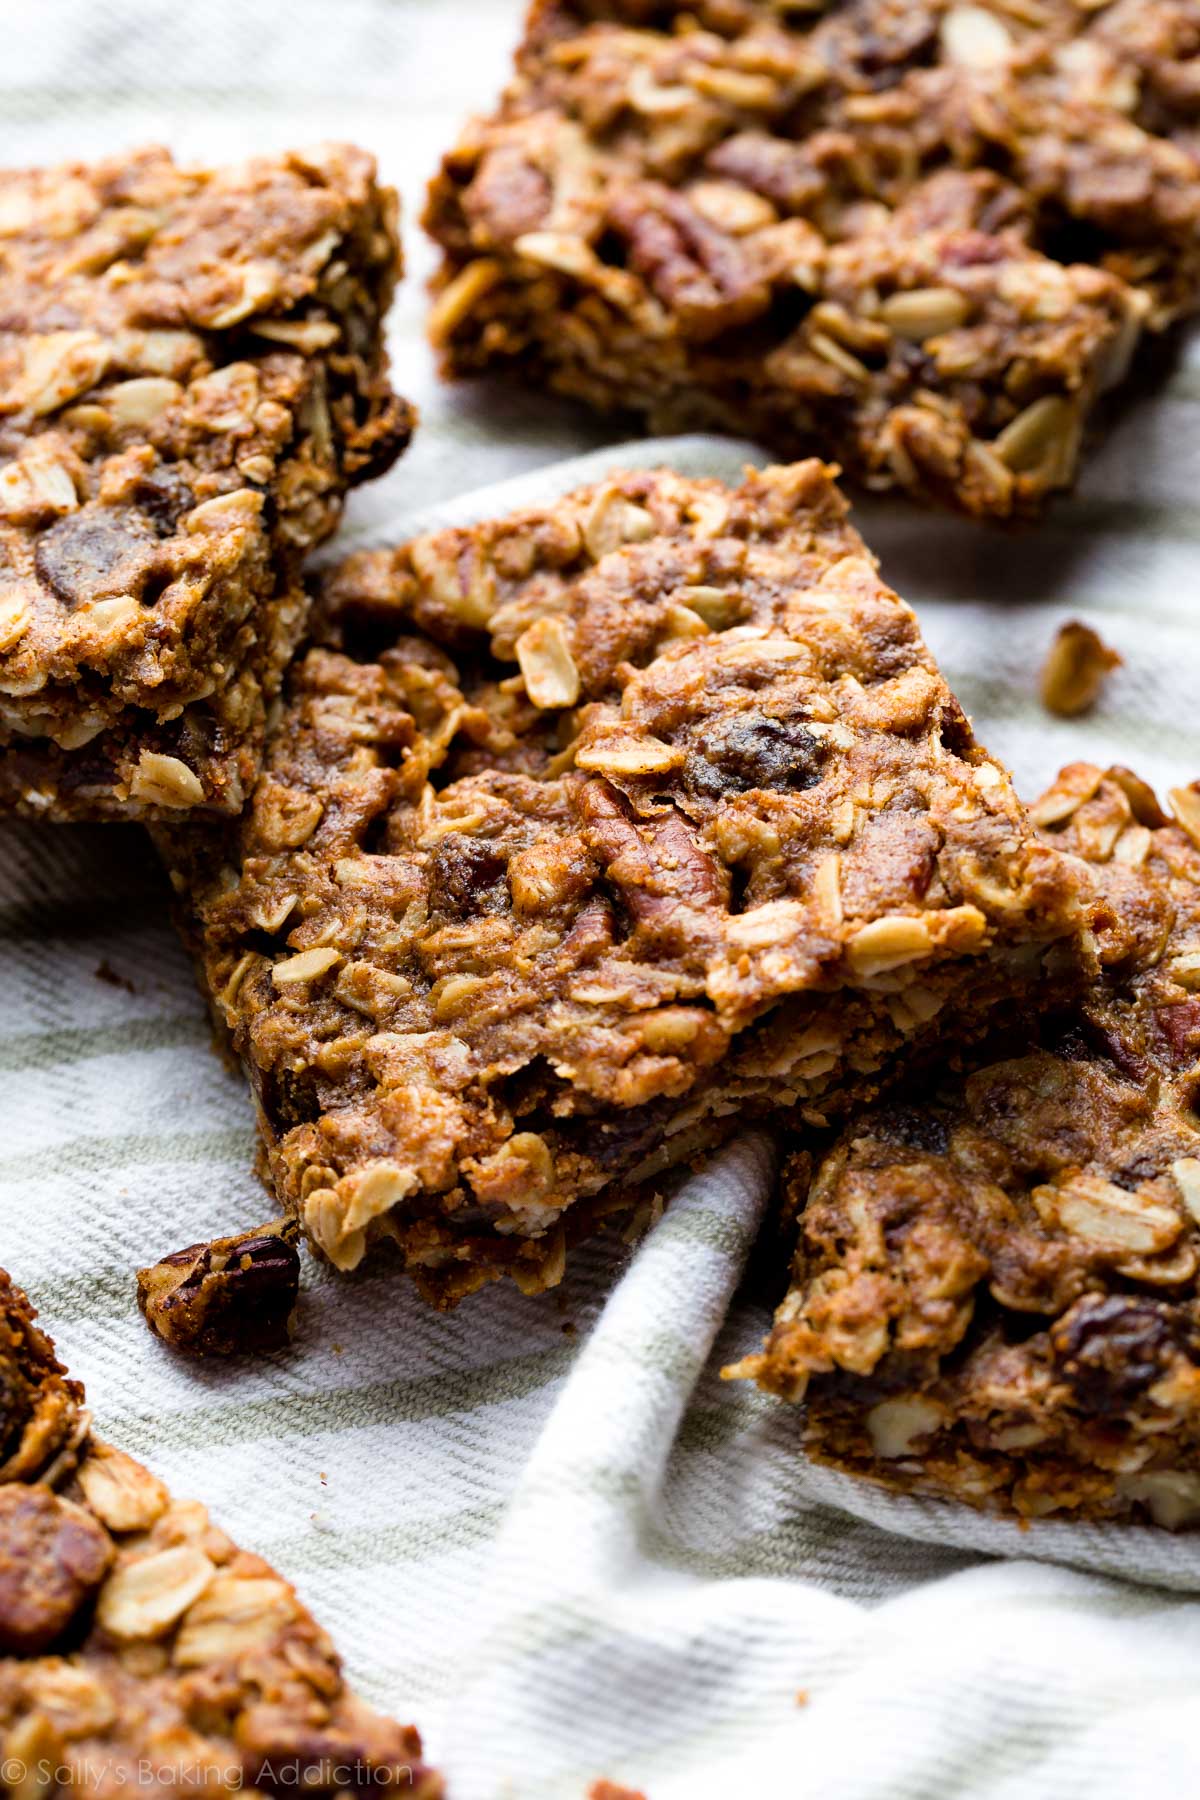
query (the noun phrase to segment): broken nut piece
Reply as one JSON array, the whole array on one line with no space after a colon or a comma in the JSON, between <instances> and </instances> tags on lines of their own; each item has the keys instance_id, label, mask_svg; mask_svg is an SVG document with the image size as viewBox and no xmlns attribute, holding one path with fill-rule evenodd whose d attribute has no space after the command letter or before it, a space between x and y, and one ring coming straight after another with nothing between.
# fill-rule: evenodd
<instances>
[{"instance_id":1,"label":"broken nut piece","mask_svg":"<svg viewBox=\"0 0 1200 1800\"><path fill-rule=\"evenodd\" d=\"M37 1655L49 1649L62 1635L102 1581L112 1557L112 1542L100 1524L82 1509L41 1486L14 1484L0 1487L0 1655Z\"/></svg>"},{"instance_id":2,"label":"broken nut piece","mask_svg":"<svg viewBox=\"0 0 1200 1800\"><path fill-rule=\"evenodd\" d=\"M153 1266L138 1270L138 1302L151 1329L176 1349L197 1356L262 1352L286 1346L291 1338L299 1286L298 1225L287 1219L247 1233L193 1246L167 1256Z\"/></svg>"},{"instance_id":3,"label":"broken nut piece","mask_svg":"<svg viewBox=\"0 0 1200 1800\"><path fill-rule=\"evenodd\" d=\"M1041 699L1047 710L1063 717L1078 716L1094 705L1109 674L1123 663L1121 655L1105 643L1092 628L1079 621L1071 621L1061 626L1043 666L1040 681Z\"/></svg>"}]
</instances>

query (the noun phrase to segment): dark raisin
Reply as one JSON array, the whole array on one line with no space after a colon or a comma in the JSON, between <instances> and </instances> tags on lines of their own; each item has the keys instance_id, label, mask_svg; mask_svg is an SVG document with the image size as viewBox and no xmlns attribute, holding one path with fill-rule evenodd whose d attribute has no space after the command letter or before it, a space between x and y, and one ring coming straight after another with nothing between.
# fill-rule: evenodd
<instances>
[{"instance_id":1,"label":"dark raisin","mask_svg":"<svg viewBox=\"0 0 1200 1800\"><path fill-rule=\"evenodd\" d=\"M6 1358L0 1362L0 1464L14 1450L29 1417L30 1403L28 1383L15 1363Z\"/></svg>"},{"instance_id":2,"label":"dark raisin","mask_svg":"<svg viewBox=\"0 0 1200 1800\"><path fill-rule=\"evenodd\" d=\"M322 1103L310 1071L295 1072L285 1066L254 1072L253 1080L264 1114L272 1127L280 1136L300 1125L313 1123L321 1116ZM279 947L263 933L262 941L251 945L271 955Z\"/></svg>"},{"instance_id":3,"label":"dark raisin","mask_svg":"<svg viewBox=\"0 0 1200 1800\"><path fill-rule=\"evenodd\" d=\"M185 477L177 470L168 466L162 466L148 473L138 481L135 491L139 505L155 526L161 536L174 535L179 518L195 506L195 496Z\"/></svg>"},{"instance_id":4,"label":"dark raisin","mask_svg":"<svg viewBox=\"0 0 1200 1800\"><path fill-rule=\"evenodd\" d=\"M890 1144L932 1155L947 1155L950 1147L950 1128L945 1118L935 1111L922 1108L897 1105L882 1109L874 1118L873 1125L876 1134Z\"/></svg>"},{"instance_id":5,"label":"dark raisin","mask_svg":"<svg viewBox=\"0 0 1200 1800\"><path fill-rule=\"evenodd\" d=\"M683 770L684 784L690 792L713 798L754 789L801 790L815 786L821 779L823 752L818 740L801 724L760 717L736 715L730 718L705 721L702 742L689 752Z\"/></svg>"},{"instance_id":6,"label":"dark raisin","mask_svg":"<svg viewBox=\"0 0 1200 1800\"><path fill-rule=\"evenodd\" d=\"M975 746L975 740L970 721L954 695L948 695L941 703L938 732L942 743L954 756L965 758Z\"/></svg>"},{"instance_id":7,"label":"dark raisin","mask_svg":"<svg viewBox=\"0 0 1200 1800\"><path fill-rule=\"evenodd\" d=\"M1196 1360L1200 1347L1194 1328L1170 1304L1118 1295L1085 1296L1051 1327L1050 1342L1057 1373L1073 1390L1082 1408L1101 1415L1120 1413L1138 1400L1165 1372L1170 1361L1181 1350Z\"/></svg>"},{"instance_id":8,"label":"dark raisin","mask_svg":"<svg viewBox=\"0 0 1200 1800\"><path fill-rule=\"evenodd\" d=\"M507 903L507 855L492 840L456 833L443 838L431 856L429 874L431 908L445 914L501 910Z\"/></svg>"}]
</instances>

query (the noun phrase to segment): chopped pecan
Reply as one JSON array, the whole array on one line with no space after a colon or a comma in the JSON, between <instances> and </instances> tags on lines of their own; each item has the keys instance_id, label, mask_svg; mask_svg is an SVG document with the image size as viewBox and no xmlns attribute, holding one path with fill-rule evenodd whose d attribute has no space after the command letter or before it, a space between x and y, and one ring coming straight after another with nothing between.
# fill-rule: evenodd
<instances>
[{"instance_id":1,"label":"chopped pecan","mask_svg":"<svg viewBox=\"0 0 1200 1800\"><path fill-rule=\"evenodd\" d=\"M772 201L787 215L808 213L827 190L828 182L804 145L787 142L760 131L744 131L727 138L710 153L706 160L707 169Z\"/></svg>"},{"instance_id":2,"label":"chopped pecan","mask_svg":"<svg viewBox=\"0 0 1200 1800\"><path fill-rule=\"evenodd\" d=\"M577 791L576 804L585 827L585 838L598 856L607 879L614 884L633 919L650 933L669 939L688 931L688 914L699 915L724 902L728 889L728 874L699 845L693 828L675 809L665 809L645 820L632 818L619 797L601 781L588 781Z\"/></svg>"},{"instance_id":3,"label":"chopped pecan","mask_svg":"<svg viewBox=\"0 0 1200 1800\"><path fill-rule=\"evenodd\" d=\"M627 241L630 267L643 276L654 293L678 319L686 336L704 342L763 313L770 302L770 291L742 242L718 230L681 196L658 183L647 182L618 188L610 200L608 218L611 228Z\"/></svg>"},{"instance_id":4,"label":"chopped pecan","mask_svg":"<svg viewBox=\"0 0 1200 1800\"><path fill-rule=\"evenodd\" d=\"M98 1590L114 1553L110 1538L98 1522L79 1508L43 1488L14 1485L0 1487L0 1650L9 1655L36 1655L51 1649L64 1635L84 1605Z\"/></svg>"}]
</instances>

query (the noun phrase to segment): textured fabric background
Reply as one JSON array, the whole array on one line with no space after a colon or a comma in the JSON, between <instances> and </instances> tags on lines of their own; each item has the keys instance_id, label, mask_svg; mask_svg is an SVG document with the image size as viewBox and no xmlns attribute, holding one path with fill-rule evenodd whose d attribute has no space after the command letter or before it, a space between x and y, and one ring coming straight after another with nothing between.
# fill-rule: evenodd
<instances>
[{"instance_id":1,"label":"textured fabric background","mask_svg":"<svg viewBox=\"0 0 1200 1800\"><path fill-rule=\"evenodd\" d=\"M297 1346L254 1366L189 1368L152 1342L135 1315L130 1271L153 1254L267 1217L270 1207L249 1171L253 1132L243 1088L211 1055L201 1005L164 917L163 885L136 831L0 828L0 1258L28 1288L91 1395L100 1429L144 1457L291 1577L340 1641L356 1683L374 1700L418 1721L458 1800L558 1800L602 1773L646 1787L652 1800L784 1797L1129 1800L1194 1792L1200 1765L1194 1726L1200 1644L1200 1546L1152 1532L1015 1527L878 1495L802 1463L792 1414L716 1372L759 1340L768 1315L737 1286L770 1185L771 1146L753 1135L692 1184L636 1254L615 1243L583 1248L558 1293L531 1302L499 1288L440 1318L385 1276L308 1276ZM437 388L420 336L427 254L413 223L424 179L465 113L495 93L519 25L519 0L205 0L9 0L0 70L0 160L24 163L111 151L153 138L205 160L336 134L365 142L406 196L411 275L394 319L397 381L425 413L417 445L387 480L356 500L339 547L424 522L484 515L636 459L733 474L743 450L704 439L603 451L583 469L525 473L608 441L593 420L522 393ZM1082 487L1040 530L1016 535L864 504L858 518L987 740L1033 794L1069 758L1120 759L1164 784L1199 772L1200 358L1184 352L1173 373L1125 413ZM1040 713L1034 674L1058 622L1075 615L1093 622L1127 659L1092 719L1069 725Z\"/></svg>"}]
</instances>

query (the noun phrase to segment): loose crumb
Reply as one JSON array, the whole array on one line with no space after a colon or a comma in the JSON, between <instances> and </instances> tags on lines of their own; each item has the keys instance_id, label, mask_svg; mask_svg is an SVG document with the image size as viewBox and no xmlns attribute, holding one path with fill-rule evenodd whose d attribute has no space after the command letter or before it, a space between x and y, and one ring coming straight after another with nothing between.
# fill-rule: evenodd
<instances>
[{"instance_id":1,"label":"loose crumb","mask_svg":"<svg viewBox=\"0 0 1200 1800\"><path fill-rule=\"evenodd\" d=\"M133 982L113 969L107 959L103 959L94 970L94 975L96 979L106 984L123 990L132 995L137 991Z\"/></svg>"},{"instance_id":2,"label":"loose crumb","mask_svg":"<svg viewBox=\"0 0 1200 1800\"><path fill-rule=\"evenodd\" d=\"M1040 681L1041 699L1047 710L1062 717L1074 717L1087 711L1095 704L1108 677L1124 661L1119 652L1107 645L1091 627L1079 621L1070 621L1060 627L1043 666Z\"/></svg>"}]
</instances>

